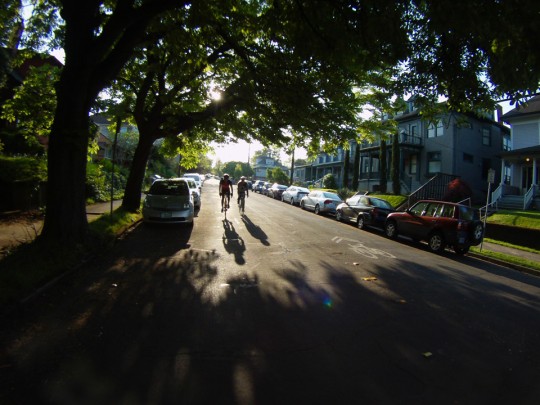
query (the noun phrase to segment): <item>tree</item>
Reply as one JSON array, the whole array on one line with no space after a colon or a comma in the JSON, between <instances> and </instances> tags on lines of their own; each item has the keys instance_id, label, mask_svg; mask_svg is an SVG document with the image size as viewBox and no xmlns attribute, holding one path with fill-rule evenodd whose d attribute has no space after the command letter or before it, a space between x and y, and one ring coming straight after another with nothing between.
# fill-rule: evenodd
<instances>
[{"instance_id":1,"label":"tree","mask_svg":"<svg viewBox=\"0 0 540 405\"><path fill-rule=\"evenodd\" d=\"M347 147L345 150L344 164L343 175L343 182L342 187L344 188L348 188L349 182L349 177L350 157L350 151Z\"/></svg>"},{"instance_id":2,"label":"tree","mask_svg":"<svg viewBox=\"0 0 540 405\"><path fill-rule=\"evenodd\" d=\"M353 168L352 189L356 191L358 189L359 181L360 158L360 143L358 139L356 144Z\"/></svg>"},{"instance_id":3,"label":"tree","mask_svg":"<svg viewBox=\"0 0 540 405\"><path fill-rule=\"evenodd\" d=\"M84 185L87 149L89 140L88 113L99 93L115 79L122 68L139 49L162 41L164 31L159 31L160 22L167 29L173 20L189 34L194 25L204 32L207 24L230 49L229 53L238 62L228 69L230 81L239 80L227 96L239 100L238 111L251 108L247 116L228 115L216 136L222 139L227 135L225 128L237 129L245 135L254 128L258 129L257 137L267 143L284 143L287 138L280 129L290 126L305 134L308 146L313 153L320 138L330 142L340 142L344 136L355 137L356 101L346 89L368 83L368 72L393 70L400 73L395 90L399 95L408 92L433 97L443 94L449 96L451 106L459 109L472 108L477 101L488 105L491 98L505 94L515 97L538 90L540 73L540 55L536 50L540 27L535 23L540 5L536 0L513 1L473 0L457 4L435 0L402 2L379 0L331 2L321 0L268 2L262 1L243 2L162 0L78 0L45 0L34 2L34 11L24 39L28 46L38 46L44 40L51 40L51 46L62 46L67 58L57 88L57 105L50 136L48 161L49 177L46 217L41 239L70 245L85 241L88 229L85 212ZM14 28L19 18L13 10L20 10L19 0L6 0L1 12L3 27ZM257 57L262 46L268 50L260 61ZM268 102L249 105L259 98ZM3 44L8 35L0 29ZM302 117L295 111L303 111L309 113ZM194 53L201 44L195 42ZM319 75L306 74L319 70Z\"/></svg>"},{"instance_id":4,"label":"tree","mask_svg":"<svg viewBox=\"0 0 540 405\"><path fill-rule=\"evenodd\" d=\"M269 182L275 182L283 185L288 184L289 178L285 172L279 167L273 167L275 168L267 169L267 178Z\"/></svg>"},{"instance_id":5,"label":"tree","mask_svg":"<svg viewBox=\"0 0 540 405\"><path fill-rule=\"evenodd\" d=\"M393 137L392 148L391 173L393 193L396 195L401 195L400 171L399 173L400 163L400 157L399 138L399 134L396 132Z\"/></svg>"},{"instance_id":6,"label":"tree","mask_svg":"<svg viewBox=\"0 0 540 405\"><path fill-rule=\"evenodd\" d=\"M380 167L380 193L387 193L387 145L385 139L381 139L380 144L380 151L379 155Z\"/></svg>"}]
</instances>

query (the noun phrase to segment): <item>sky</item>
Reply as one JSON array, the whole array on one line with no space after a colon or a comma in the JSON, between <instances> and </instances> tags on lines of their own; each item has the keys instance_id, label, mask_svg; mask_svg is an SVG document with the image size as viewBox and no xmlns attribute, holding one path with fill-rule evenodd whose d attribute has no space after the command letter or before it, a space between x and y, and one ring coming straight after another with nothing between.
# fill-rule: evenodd
<instances>
[{"instance_id":1,"label":"sky","mask_svg":"<svg viewBox=\"0 0 540 405\"><path fill-rule=\"evenodd\" d=\"M215 163L218 159L223 163L233 161L246 162L250 161L256 151L264 150L264 146L258 142L246 143L248 142L242 140L237 143L221 144L212 144L215 153L208 155ZM307 158L307 152L302 148L298 148L295 152L295 159ZM282 164L290 160L290 156L283 152L281 155Z\"/></svg>"}]
</instances>

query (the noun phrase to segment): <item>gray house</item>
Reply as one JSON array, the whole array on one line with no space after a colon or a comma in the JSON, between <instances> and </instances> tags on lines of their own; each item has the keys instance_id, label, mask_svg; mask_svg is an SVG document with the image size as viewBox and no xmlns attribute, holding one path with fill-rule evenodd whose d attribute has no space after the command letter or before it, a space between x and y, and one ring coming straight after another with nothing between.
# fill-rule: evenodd
<instances>
[{"instance_id":1,"label":"gray house","mask_svg":"<svg viewBox=\"0 0 540 405\"><path fill-rule=\"evenodd\" d=\"M403 194L412 193L436 175L440 173L462 178L472 189L475 201L485 201L488 189L488 170L494 169L498 179L501 174L501 153L508 149L510 138L510 130L500 121L500 110L496 116L450 113L438 116L431 122L425 120L409 99L406 110L393 118L398 122L399 166L401 189ZM334 155L322 154L308 167L298 167L294 177L300 178L300 170L305 170L305 180L316 180L331 172L334 175L340 187L354 188L350 183L353 177L352 170L358 170L359 183L357 189L363 191L378 191L380 187L380 140L358 143L350 141L348 185L343 184L343 176L345 153L339 148ZM387 189L392 190L390 167L393 137L387 140ZM355 153L359 153L359 166L354 168Z\"/></svg>"}]
</instances>

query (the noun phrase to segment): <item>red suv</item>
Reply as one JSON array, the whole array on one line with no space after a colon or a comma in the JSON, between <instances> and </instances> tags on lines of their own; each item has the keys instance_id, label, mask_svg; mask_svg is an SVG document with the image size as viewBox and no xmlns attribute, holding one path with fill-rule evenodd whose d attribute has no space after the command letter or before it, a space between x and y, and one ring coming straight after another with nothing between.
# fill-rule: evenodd
<instances>
[{"instance_id":1,"label":"red suv","mask_svg":"<svg viewBox=\"0 0 540 405\"><path fill-rule=\"evenodd\" d=\"M409 237L416 241L423 240L427 241L430 251L440 253L448 246L452 246L456 254L466 254L471 246L477 245L481 242L483 235L483 225L479 218L478 211L470 207L461 204L441 201L423 200L418 202L404 212L395 212L388 215L385 224L385 234L390 238L395 238L400 235Z\"/></svg>"}]
</instances>

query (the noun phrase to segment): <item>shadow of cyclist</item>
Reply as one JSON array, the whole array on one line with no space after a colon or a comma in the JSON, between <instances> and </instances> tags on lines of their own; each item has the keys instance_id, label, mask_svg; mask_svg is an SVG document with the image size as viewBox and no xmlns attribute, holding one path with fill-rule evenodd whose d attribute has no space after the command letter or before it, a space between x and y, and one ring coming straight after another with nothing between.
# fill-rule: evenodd
<instances>
[{"instance_id":1,"label":"shadow of cyclist","mask_svg":"<svg viewBox=\"0 0 540 405\"><path fill-rule=\"evenodd\" d=\"M269 246L270 244L268 241L268 237L266 233L262 230L262 228L252 222L249 217L245 214L242 217L242 221L243 221L249 233L255 238L261 241L262 245Z\"/></svg>"},{"instance_id":2,"label":"shadow of cyclist","mask_svg":"<svg viewBox=\"0 0 540 405\"><path fill-rule=\"evenodd\" d=\"M236 263L241 265L245 264L244 253L246 249L245 244L243 240L238 234L234 228L233 223L227 219L224 219L223 222L224 229L224 233L222 237L223 244L226 251L230 254L234 254L235 260Z\"/></svg>"}]
</instances>

